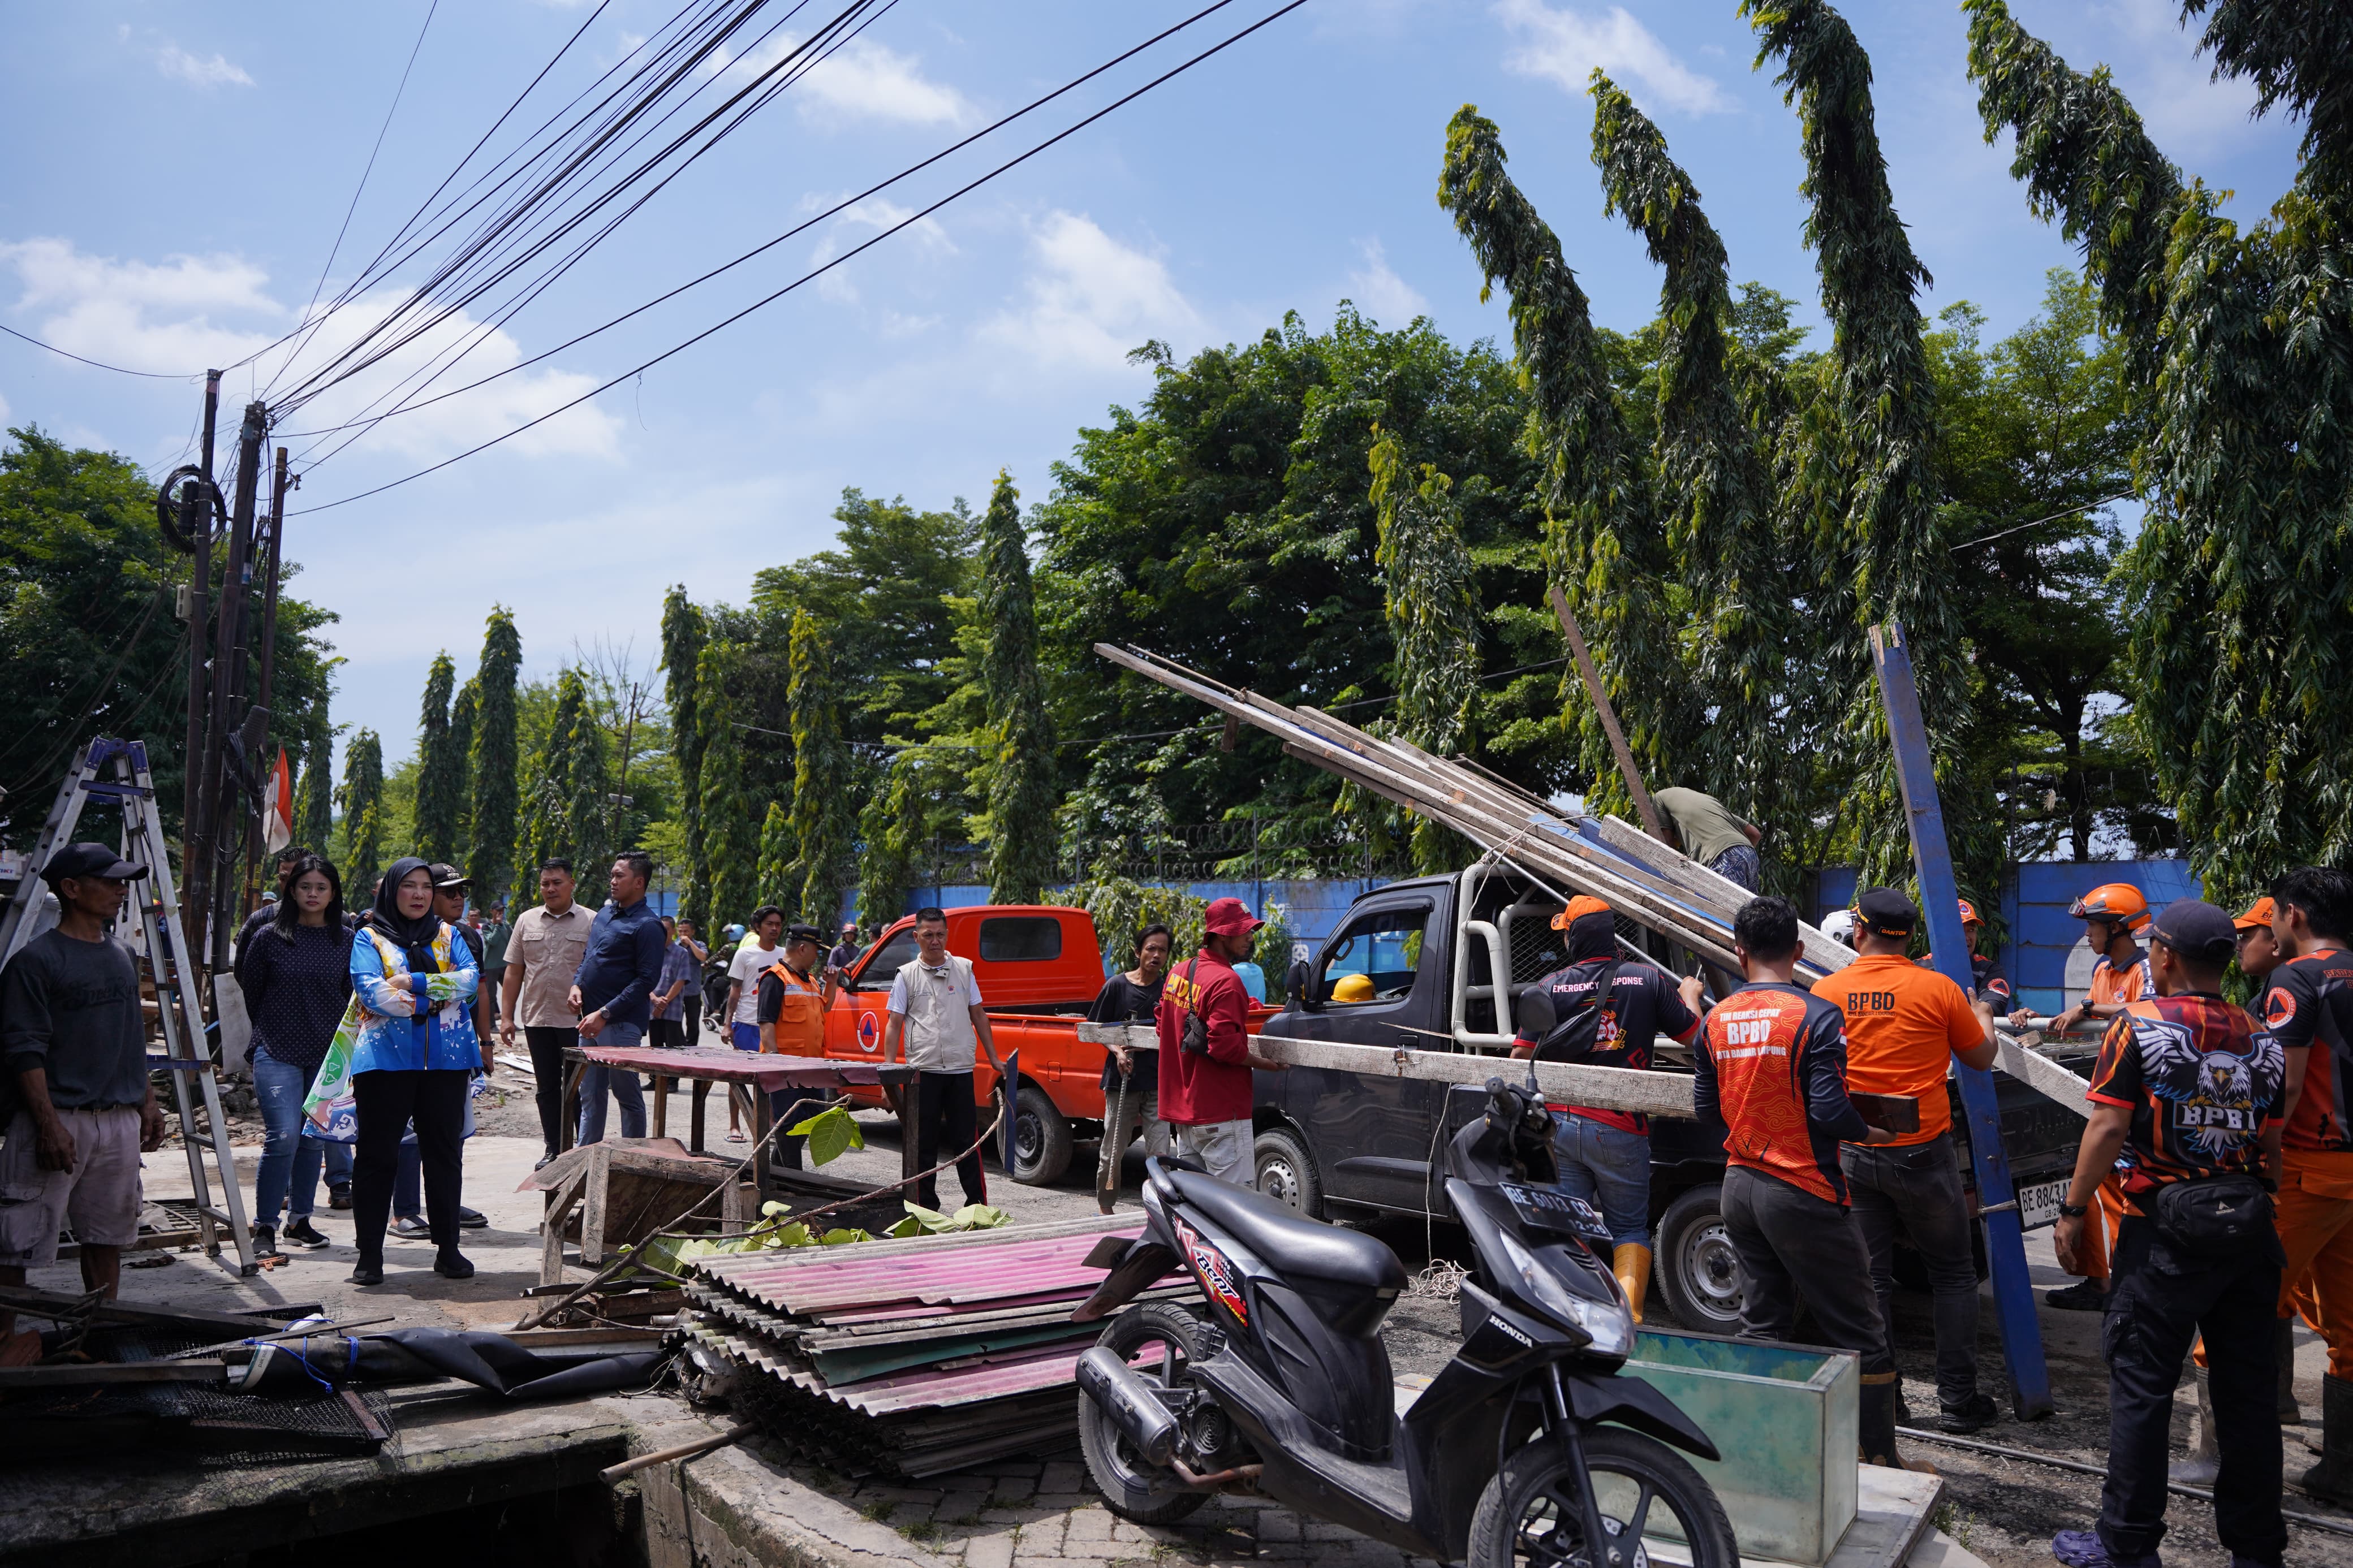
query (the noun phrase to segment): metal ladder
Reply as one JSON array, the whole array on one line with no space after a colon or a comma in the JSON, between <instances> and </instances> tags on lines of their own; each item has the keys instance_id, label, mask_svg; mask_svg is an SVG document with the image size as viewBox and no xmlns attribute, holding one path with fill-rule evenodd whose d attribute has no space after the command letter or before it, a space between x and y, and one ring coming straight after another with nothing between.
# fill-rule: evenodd
<instances>
[{"instance_id":1,"label":"metal ladder","mask_svg":"<svg viewBox=\"0 0 2353 1568\"><path fill-rule=\"evenodd\" d=\"M11 959L35 933L41 886L38 872L53 854L73 841L80 813L91 802L118 805L121 814L122 857L150 868L142 896L135 898L165 1047L163 1056L148 1056L148 1067L172 1072L201 1242L208 1258L222 1256L218 1227L226 1227L237 1251L241 1276L259 1272L218 1092L216 1065L206 1046L198 978L187 963L179 906L143 742L98 738L88 743L75 770L64 780L14 894L0 917L0 963ZM209 1132L208 1140L191 1135L190 1118L199 1104ZM213 1200L216 1180L221 1202Z\"/></svg>"}]
</instances>

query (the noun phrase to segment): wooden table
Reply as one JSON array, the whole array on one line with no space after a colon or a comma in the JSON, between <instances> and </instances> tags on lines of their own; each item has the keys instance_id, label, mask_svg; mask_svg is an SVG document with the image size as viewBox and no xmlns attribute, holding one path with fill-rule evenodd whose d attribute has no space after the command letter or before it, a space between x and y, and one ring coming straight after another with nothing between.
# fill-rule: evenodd
<instances>
[{"instance_id":1,"label":"wooden table","mask_svg":"<svg viewBox=\"0 0 2353 1568\"><path fill-rule=\"evenodd\" d=\"M903 1144L910 1159L915 1143L902 1088L914 1078L913 1069L905 1067L706 1047L601 1047L586 1041L564 1052L567 1064L559 1132L559 1152L572 1148L577 1125L579 1091L586 1067L593 1065L654 1075L654 1101L648 1128L651 1136L665 1136L670 1079L685 1079L693 1082L688 1151L705 1154L706 1100L712 1084L723 1085L729 1097L746 1111L754 1145L768 1137L772 1120L771 1093L786 1089L834 1089L854 1085L880 1085L900 1116ZM770 1157L756 1162L755 1179L762 1203L771 1196Z\"/></svg>"}]
</instances>

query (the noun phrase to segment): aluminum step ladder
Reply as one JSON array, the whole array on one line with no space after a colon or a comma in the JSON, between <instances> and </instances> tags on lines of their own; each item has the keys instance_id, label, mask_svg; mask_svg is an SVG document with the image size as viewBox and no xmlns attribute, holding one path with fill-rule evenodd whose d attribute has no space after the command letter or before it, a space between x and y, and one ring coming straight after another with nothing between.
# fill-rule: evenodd
<instances>
[{"instance_id":1,"label":"aluminum step ladder","mask_svg":"<svg viewBox=\"0 0 2353 1568\"><path fill-rule=\"evenodd\" d=\"M92 803L119 805L121 817L121 852L125 859L149 867L149 876L132 892L144 957L153 984L165 1051L146 1058L150 1068L171 1072L200 1239L207 1258L221 1258L223 1227L236 1249L239 1274L252 1277L259 1269L218 1091L217 1067L206 1037L198 977L189 965L169 856L143 742L99 738L85 746L76 769L66 777L0 921L0 963L54 921L45 920L39 870L55 852L72 842L82 809ZM192 1117L201 1110L207 1136L192 1132Z\"/></svg>"}]
</instances>

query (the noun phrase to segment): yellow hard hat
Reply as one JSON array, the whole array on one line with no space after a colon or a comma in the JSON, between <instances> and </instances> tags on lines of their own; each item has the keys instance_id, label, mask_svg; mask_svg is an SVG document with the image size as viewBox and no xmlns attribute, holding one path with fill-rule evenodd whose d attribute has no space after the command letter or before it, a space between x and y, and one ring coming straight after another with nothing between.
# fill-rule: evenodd
<instances>
[{"instance_id":1,"label":"yellow hard hat","mask_svg":"<svg viewBox=\"0 0 2353 1568\"><path fill-rule=\"evenodd\" d=\"M1370 977L1362 973L1353 973L1338 978L1332 989L1329 999L1339 1002L1357 1002L1375 999L1376 988Z\"/></svg>"}]
</instances>

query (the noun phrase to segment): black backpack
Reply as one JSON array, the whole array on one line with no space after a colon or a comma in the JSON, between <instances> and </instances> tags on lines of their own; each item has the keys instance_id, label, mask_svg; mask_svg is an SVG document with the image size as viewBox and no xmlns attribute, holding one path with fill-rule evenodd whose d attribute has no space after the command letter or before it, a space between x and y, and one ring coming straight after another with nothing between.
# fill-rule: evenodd
<instances>
[{"instance_id":1,"label":"black backpack","mask_svg":"<svg viewBox=\"0 0 2353 1568\"><path fill-rule=\"evenodd\" d=\"M1530 1022L1548 1023L1533 1054L1535 1060L1553 1062L1581 1062L1589 1059L1597 1044L1605 1008L1615 1014L1615 982L1626 961L1615 957L1604 964L1597 978L1592 1004L1578 1008L1565 1024L1557 1023L1549 992L1534 986L1521 996L1521 1032L1525 1033ZM1530 1015L1531 1005L1541 1017Z\"/></svg>"}]
</instances>

